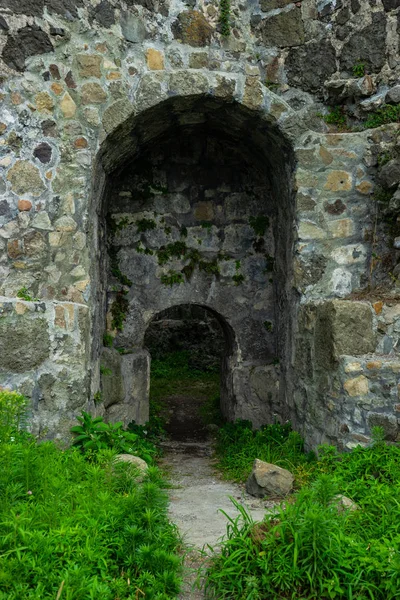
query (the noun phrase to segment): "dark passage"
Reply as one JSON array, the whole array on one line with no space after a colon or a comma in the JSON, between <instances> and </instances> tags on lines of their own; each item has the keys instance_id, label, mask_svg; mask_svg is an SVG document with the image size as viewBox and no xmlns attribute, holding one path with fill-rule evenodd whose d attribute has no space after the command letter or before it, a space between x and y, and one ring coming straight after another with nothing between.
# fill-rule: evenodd
<instances>
[{"instance_id":1,"label":"dark passage","mask_svg":"<svg viewBox=\"0 0 400 600\"><path fill-rule=\"evenodd\" d=\"M159 418L163 427L173 441L205 441L213 429L221 423L220 400L221 361L225 350L225 338L220 324L210 311L202 307L193 305L184 305L171 308L159 313L150 325L146 333L145 344L151 355L152 360L150 394L150 411L153 418Z\"/></svg>"}]
</instances>

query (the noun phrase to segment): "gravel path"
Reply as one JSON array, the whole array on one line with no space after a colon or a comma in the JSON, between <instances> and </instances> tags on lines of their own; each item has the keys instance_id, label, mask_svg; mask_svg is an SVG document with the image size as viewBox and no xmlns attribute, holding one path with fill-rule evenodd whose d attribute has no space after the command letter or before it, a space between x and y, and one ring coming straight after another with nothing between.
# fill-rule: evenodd
<instances>
[{"instance_id":1,"label":"gravel path","mask_svg":"<svg viewBox=\"0 0 400 600\"><path fill-rule=\"evenodd\" d=\"M221 508L231 517L236 517L238 512L228 498L232 497L246 507L256 521L262 520L266 510L272 508L274 503L253 498L246 493L243 486L221 480L214 467L211 443L187 442L166 442L164 449L164 455L161 466L168 471L172 487L169 491L170 501L169 511L171 520L178 526L188 551L185 560L185 585L179 600L200 600L204 598L204 593L197 589L192 589L196 578L196 571L206 560L199 552L208 545L215 547L220 539L226 532L227 518L220 512Z\"/></svg>"}]
</instances>

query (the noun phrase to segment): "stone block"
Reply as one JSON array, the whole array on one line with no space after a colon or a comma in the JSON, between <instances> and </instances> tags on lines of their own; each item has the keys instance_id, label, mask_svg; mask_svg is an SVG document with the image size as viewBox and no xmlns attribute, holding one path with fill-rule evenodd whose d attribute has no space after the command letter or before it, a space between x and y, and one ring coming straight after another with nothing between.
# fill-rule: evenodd
<instances>
[{"instance_id":1,"label":"stone block","mask_svg":"<svg viewBox=\"0 0 400 600\"><path fill-rule=\"evenodd\" d=\"M289 471L276 465L264 462L258 459L254 461L252 472L246 483L246 491L250 494L257 497L272 496L285 496L290 493L293 487L294 477Z\"/></svg>"},{"instance_id":2,"label":"stone block","mask_svg":"<svg viewBox=\"0 0 400 600\"><path fill-rule=\"evenodd\" d=\"M150 360L149 353L145 350L136 350L129 354L119 355L115 350L104 348L102 356L102 364L113 371L111 376L103 375L102 380L103 396L108 418L113 421L123 421L126 426L132 421L142 425L148 420L149 380Z\"/></svg>"},{"instance_id":3,"label":"stone block","mask_svg":"<svg viewBox=\"0 0 400 600\"><path fill-rule=\"evenodd\" d=\"M344 388L349 396L353 397L360 396L365 396L369 391L369 384L368 379L363 375L358 376L358 377L346 380L344 383Z\"/></svg>"},{"instance_id":4,"label":"stone block","mask_svg":"<svg viewBox=\"0 0 400 600\"><path fill-rule=\"evenodd\" d=\"M38 196L46 189L41 178L40 173L37 167L28 161L18 160L9 171L6 178L11 182L12 190L17 194L25 194L29 193L34 196Z\"/></svg>"},{"instance_id":5,"label":"stone block","mask_svg":"<svg viewBox=\"0 0 400 600\"><path fill-rule=\"evenodd\" d=\"M356 356L374 352L376 347L376 334L373 323L373 314L369 303L335 300L331 304L332 333L334 352L337 358L341 355L347 355Z\"/></svg>"},{"instance_id":6,"label":"stone block","mask_svg":"<svg viewBox=\"0 0 400 600\"><path fill-rule=\"evenodd\" d=\"M40 318L25 314L12 321L7 317L0 318L0 355L1 357L0 370L15 373L21 373L33 370L45 361L50 355L50 341L48 328L48 324L45 318Z\"/></svg>"},{"instance_id":7,"label":"stone block","mask_svg":"<svg viewBox=\"0 0 400 600\"><path fill-rule=\"evenodd\" d=\"M283 11L263 20L260 25L261 36L263 43L267 46L289 47L294 46L298 46L304 43L305 37L305 32L301 12L298 7L293 6L292 10Z\"/></svg>"},{"instance_id":8,"label":"stone block","mask_svg":"<svg viewBox=\"0 0 400 600\"><path fill-rule=\"evenodd\" d=\"M158 50L153 48L149 48L146 53L146 59L147 65L150 70L164 70L164 57L163 53Z\"/></svg>"},{"instance_id":9,"label":"stone block","mask_svg":"<svg viewBox=\"0 0 400 600\"><path fill-rule=\"evenodd\" d=\"M385 440L392 441L396 441L399 431L399 425L396 416L380 413L372 413L372 412L367 415L368 424L370 428L377 426L382 427L384 432Z\"/></svg>"},{"instance_id":10,"label":"stone block","mask_svg":"<svg viewBox=\"0 0 400 600\"><path fill-rule=\"evenodd\" d=\"M201 12L194 10L188 10L179 14L177 20L173 23L172 30L175 38L185 44L195 47L203 47L208 45L211 41L213 33L213 29Z\"/></svg>"},{"instance_id":11,"label":"stone block","mask_svg":"<svg viewBox=\"0 0 400 600\"><path fill-rule=\"evenodd\" d=\"M74 117L76 110L76 104L68 92L66 92L63 96L60 103L60 108L64 117L66 118L70 118Z\"/></svg>"},{"instance_id":12,"label":"stone block","mask_svg":"<svg viewBox=\"0 0 400 600\"><path fill-rule=\"evenodd\" d=\"M101 86L100 84L93 82L95 83L87 83L82 85L81 92L81 101L83 105L90 104L99 104L105 102L107 98L107 94Z\"/></svg>"},{"instance_id":13,"label":"stone block","mask_svg":"<svg viewBox=\"0 0 400 600\"><path fill-rule=\"evenodd\" d=\"M328 371L336 368L337 362L342 355L357 356L374 352L376 345L376 334L373 324L372 310L369 304L352 301L333 300L316 305L316 321L314 335L315 354L317 366Z\"/></svg>"},{"instance_id":14,"label":"stone block","mask_svg":"<svg viewBox=\"0 0 400 600\"><path fill-rule=\"evenodd\" d=\"M134 479L139 483L143 481L147 473L148 469L148 465L144 460L139 457L129 454L120 454L115 457L115 462L129 464L131 468Z\"/></svg>"},{"instance_id":15,"label":"stone block","mask_svg":"<svg viewBox=\"0 0 400 600\"><path fill-rule=\"evenodd\" d=\"M77 60L79 75L84 78L88 78L92 77L99 78L101 77L101 69L102 57L98 55L83 54L77 56Z\"/></svg>"},{"instance_id":16,"label":"stone block","mask_svg":"<svg viewBox=\"0 0 400 600\"><path fill-rule=\"evenodd\" d=\"M324 189L332 192L347 191L351 190L352 186L352 178L351 174L345 171L340 170L329 172L324 187Z\"/></svg>"}]
</instances>

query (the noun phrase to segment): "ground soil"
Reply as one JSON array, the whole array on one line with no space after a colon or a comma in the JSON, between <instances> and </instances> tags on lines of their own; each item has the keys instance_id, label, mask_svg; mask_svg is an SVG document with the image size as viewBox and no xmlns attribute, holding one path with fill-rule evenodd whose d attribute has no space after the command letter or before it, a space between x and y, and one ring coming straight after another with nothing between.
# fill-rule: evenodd
<instances>
[{"instance_id":1,"label":"ground soil","mask_svg":"<svg viewBox=\"0 0 400 600\"><path fill-rule=\"evenodd\" d=\"M167 429L171 439L163 444L164 452L160 467L168 473L171 486L169 491L170 503L169 512L171 520L177 525L183 539L185 559L184 568L184 586L179 600L199 600L206 597L198 574L200 567L204 568L207 564L207 558L204 553L210 547L217 548L226 531L228 520L221 510L234 519L239 513L231 502L230 497L244 505L255 521L261 521L267 510L272 508L275 503L250 497L245 491L244 486L224 481L215 466L212 433L216 428L204 426L200 408L205 400L196 395L173 395L163 398L164 412L169 415Z\"/></svg>"}]
</instances>

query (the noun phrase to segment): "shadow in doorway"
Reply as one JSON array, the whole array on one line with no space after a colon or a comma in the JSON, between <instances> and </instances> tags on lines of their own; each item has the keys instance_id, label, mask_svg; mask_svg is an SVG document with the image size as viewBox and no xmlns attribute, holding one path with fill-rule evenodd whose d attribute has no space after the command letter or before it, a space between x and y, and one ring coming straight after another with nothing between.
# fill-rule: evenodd
<instances>
[{"instance_id":1,"label":"shadow in doorway","mask_svg":"<svg viewBox=\"0 0 400 600\"><path fill-rule=\"evenodd\" d=\"M150 412L161 420L164 428L172 441L187 442L205 442L222 422L220 407L221 362L225 353L226 341L220 324L215 316L206 308L194 305L181 305L166 310L158 314L148 327L145 338L145 344L151 355Z\"/></svg>"}]
</instances>

